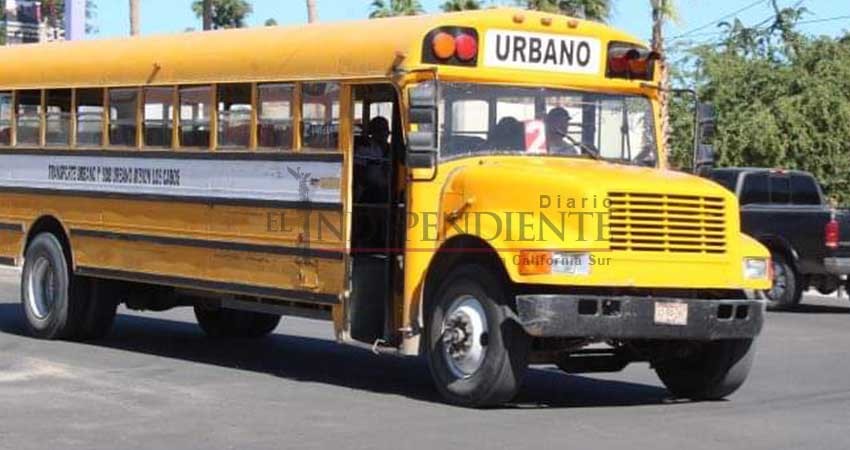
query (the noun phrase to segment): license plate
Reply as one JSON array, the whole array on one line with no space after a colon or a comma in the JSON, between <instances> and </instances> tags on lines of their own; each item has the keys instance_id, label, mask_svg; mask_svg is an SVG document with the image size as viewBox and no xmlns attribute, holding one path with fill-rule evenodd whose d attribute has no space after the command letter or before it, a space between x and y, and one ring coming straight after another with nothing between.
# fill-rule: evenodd
<instances>
[{"instance_id":1,"label":"license plate","mask_svg":"<svg viewBox=\"0 0 850 450\"><path fill-rule=\"evenodd\" d=\"M675 303L655 302L655 315L654 319L656 324L665 325L686 326L688 322L688 305L685 303Z\"/></svg>"}]
</instances>

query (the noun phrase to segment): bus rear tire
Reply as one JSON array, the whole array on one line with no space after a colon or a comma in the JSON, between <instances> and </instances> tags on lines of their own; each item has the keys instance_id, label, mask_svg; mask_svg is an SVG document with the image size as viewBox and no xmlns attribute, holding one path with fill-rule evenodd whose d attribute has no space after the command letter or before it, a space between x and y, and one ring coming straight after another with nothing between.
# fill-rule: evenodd
<instances>
[{"instance_id":1,"label":"bus rear tire","mask_svg":"<svg viewBox=\"0 0 850 450\"><path fill-rule=\"evenodd\" d=\"M702 348L685 357L675 357L656 364L655 369L660 379L674 397L695 400L719 400L727 397L739 389L745 382L751 369L755 353L754 339L740 339L715 341L702 344Z\"/></svg>"},{"instance_id":2,"label":"bus rear tire","mask_svg":"<svg viewBox=\"0 0 850 450\"><path fill-rule=\"evenodd\" d=\"M211 309L196 306L194 310L196 318L200 327L208 336L216 338L260 338L271 334L279 324L281 316L277 315L235 310L223 308Z\"/></svg>"},{"instance_id":3,"label":"bus rear tire","mask_svg":"<svg viewBox=\"0 0 850 450\"><path fill-rule=\"evenodd\" d=\"M87 309L88 284L86 279L72 274L62 244L52 233L41 233L34 238L25 251L25 260L22 272L21 291L21 301L27 330L34 337L51 340L66 339L79 339L85 321Z\"/></svg>"},{"instance_id":4,"label":"bus rear tire","mask_svg":"<svg viewBox=\"0 0 850 450\"><path fill-rule=\"evenodd\" d=\"M476 265L462 266L448 275L429 304L427 315L426 340L429 366L438 391L448 402L465 407L484 407L500 405L513 399L519 390L527 367L531 339L519 325L509 317L509 305L505 287L484 268Z\"/></svg>"}]
</instances>

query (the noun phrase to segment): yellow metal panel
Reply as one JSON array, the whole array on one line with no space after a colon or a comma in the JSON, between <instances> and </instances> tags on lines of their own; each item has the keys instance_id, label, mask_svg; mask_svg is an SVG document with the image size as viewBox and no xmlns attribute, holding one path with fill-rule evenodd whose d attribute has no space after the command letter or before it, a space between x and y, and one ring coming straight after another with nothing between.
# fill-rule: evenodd
<instances>
[{"instance_id":1,"label":"yellow metal panel","mask_svg":"<svg viewBox=\"0 0 850 450\"><path fill-rule=\"evenodd\" d=\"M534 12L523 12L526 20L520 24L514 21L515 9L490 9L470 12L282 27L267 27L134 38L64 42L25 46L12 46L0 49L0 60L4 61L4 69L0 75L0 88L24 89L28 88L194 84L219 82L383 78L389 77L398 54L403 54L402 68L412 70L424 67L421 56L424 38L429 31L440 26L464 26L477 28L482 37L489 28L594 37L606 41L640 42L633 37L604 25L581 20L575 28L567 27L568 17ZM521 78L523 82L562 85L600 85L599 77L562 75L549 73L524 73L520 78L514 70L444 67L446 76L497 82L514 82ZM636 87L638 82L620 81L611 85ZM543 18L551 19L550 25L544 25Z\"/></svg>"}]
</instances>

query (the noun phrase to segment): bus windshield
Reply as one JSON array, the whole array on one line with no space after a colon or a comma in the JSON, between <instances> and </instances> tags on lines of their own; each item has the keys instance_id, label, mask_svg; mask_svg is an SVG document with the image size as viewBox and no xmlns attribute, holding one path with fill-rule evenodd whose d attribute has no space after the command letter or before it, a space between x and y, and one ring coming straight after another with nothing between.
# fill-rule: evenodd
<instances>
[{"instance_id":1,"label":"bus windshield","mask_svg":"<svg viewBox=\"0 0 850 450\"><path fill-rule=\"evenodd\" d=\"M587 157L625 164L655 167L658 157L652 107L648 98L634 95L613 95L565 90L456 83L443 83L441 87L440 127L441 131L441 157L445 159L484 154L514 154L571 157Z\"/></svg>"}]
</instances>

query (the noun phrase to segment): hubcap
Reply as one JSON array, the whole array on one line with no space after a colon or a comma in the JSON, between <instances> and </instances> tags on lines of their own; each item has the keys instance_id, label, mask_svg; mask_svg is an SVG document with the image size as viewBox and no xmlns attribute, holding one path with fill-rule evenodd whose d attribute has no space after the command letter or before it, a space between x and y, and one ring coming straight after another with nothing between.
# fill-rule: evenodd
<instances>
[{"instance_id":1,"label":"hubcap","mask_svg":"<svg viewBox=\"0 0 850 450\"><path fill-rule=\"evenodd\" d=\"M54 268L49 260L45 257L39 257L34 264L27 281L28 304L33 315L40 320L47 318L52 311L55 304L57 294L56 283L56 274Z\"/></svg>"},{"instance_id":2,"label":"hubcap","mask_svg":"<svg viewBox=\"0 0 850 450\"><path fill-rule=\"evenodd\" d=\"M445 359L449 368L457 378L466 378L472 376L482 365L486 355L489 335L486 314L483 306L479 300L472 296L465 295L457 298L447 312L442 325L442 340Z\"/></svg>"},{"instance_id":3,"label":"hubcap","mask_svg":"<svg viewBox=\"0 0 850 450\"><path fill-rule=\"evenodd\" d=\"M784 265L773 262L773 269L774 275L773 286L768 292L769 299L773 301L780 301L782 298L787 288L788 280L788 275L786 272Z\"/></svg>"}]
</instances>

